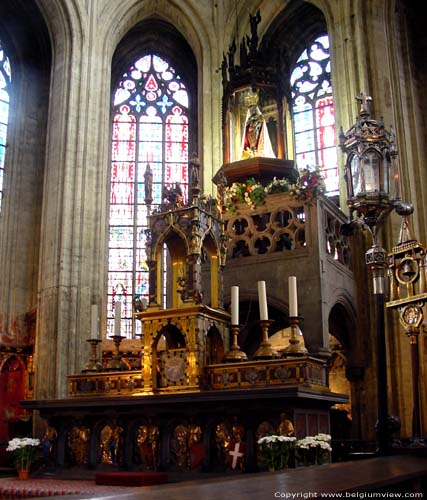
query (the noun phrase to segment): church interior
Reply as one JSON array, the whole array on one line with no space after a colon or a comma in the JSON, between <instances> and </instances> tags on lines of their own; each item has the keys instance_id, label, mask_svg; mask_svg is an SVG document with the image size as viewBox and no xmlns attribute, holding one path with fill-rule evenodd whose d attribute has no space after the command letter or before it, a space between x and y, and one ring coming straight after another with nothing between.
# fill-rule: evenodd
<instances>
[{"instance_id":1,"label":"church interior","mask_svg":"<svg viewBox=\"0 0 427 500\"><path fill-rule=\"evenodd\" d=\"M30 435L41 440L40 464L48 470L164 472L191 479L210 474L243 474L268 470L258 441L275 434L301 440L311 435L330 436L329 463L345 462L357 456L380 456L423 451L427 445L427 347L423 308L427 298L427 124L423 104L427 102L426 20L421 3L407 0L1 0L0 5L0 468L10 465L9 440Z\"/></svg>"}]
</instances>

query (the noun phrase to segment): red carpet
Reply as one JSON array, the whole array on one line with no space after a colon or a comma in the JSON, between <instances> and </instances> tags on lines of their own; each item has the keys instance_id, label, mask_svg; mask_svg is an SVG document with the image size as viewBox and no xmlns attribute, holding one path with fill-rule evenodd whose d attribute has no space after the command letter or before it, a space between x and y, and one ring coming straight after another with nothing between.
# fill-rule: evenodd
<instances>
[{"instance_id":1,"label":"red carpet","mask_svg":"<svg viewBox=\"0 0 427 500\"><path fill-rule=\"evenodd\" d=\"M129 488L125 486L106 486L96 485L94 480L64 480L41 478L31 478L27 481L23 481L13 478L2 478L0 481L0 500L9 500L48 496L75 494L91 494L119 492L128 492Z\"/></svg>"}]
</instances>

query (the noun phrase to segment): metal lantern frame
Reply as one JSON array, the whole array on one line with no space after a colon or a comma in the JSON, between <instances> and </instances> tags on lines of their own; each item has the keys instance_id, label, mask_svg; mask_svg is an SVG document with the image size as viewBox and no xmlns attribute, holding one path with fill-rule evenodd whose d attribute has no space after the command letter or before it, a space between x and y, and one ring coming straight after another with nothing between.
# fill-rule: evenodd
<instances>
[{"instance_id":1,"label":"metal lantern frame","mask_svg":"<svg viewBox=\"0 0 427 500\"><path fill-rule=\"evenodd\" d=\"M400 202L400 194L398 168L396 159L398 154L393 129L387 130L382 119L378 121L371 118L368 106L372 99L361 93L356 99L362 104L355 124L345 133L341 129L340 138L340 147L347 156L344 175L347 189L347 203L351 222L355 213L366 224L371 228L377 226Z\"/></svg>"},{"instance_id":2,"label":"metal lantern frame","mask_svg":"<svg viewBox=\"0 0 427 500\"><path fill-rule=\"evenodd\" d=\"M347 188L347 205L349 209L349 222L342 227L342 233L349 235L353 234L356 226L360 225L370 230L373 242L372 247L365 253L365 261L372 274L373 294L375 310L376 358L377 374L377 410L378 414L377 431L377 455L387 455L390 451L388 419L387 366L387 353L385 335L385 270L387 266L387 252L377 243L377 228L386 218L391 211L401 205L399 185L399 178L396 160L397 150L393 128L386 130L382 119L378 121L371 118L368 107L373 98L362 93L355 98L361 103L360 111L355 124L345 133L341 129L340 138L340 145L347 158L345 169L345 180Z\"/></svg>"}]
</instances>

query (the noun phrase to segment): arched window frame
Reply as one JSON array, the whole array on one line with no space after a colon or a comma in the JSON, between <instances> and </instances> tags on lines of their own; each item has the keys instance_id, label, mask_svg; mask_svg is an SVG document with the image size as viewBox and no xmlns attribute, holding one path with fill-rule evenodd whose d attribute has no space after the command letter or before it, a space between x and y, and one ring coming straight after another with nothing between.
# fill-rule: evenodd
<instances>
[{"instance_id":1,"label":"arched window frame","mask_svg":"<svg viewBox=\"0 0 427 500\"><path fill-rule=\"evenodd\" d=\"M0 39L0 214L2 209L3 192L5 159L7 144L7 133L9 118L9 108L11 85L11 71L10 62L3 45Z\"/></svg>"},{"instance_id":2,"label":"arched window frame","mask_svg":"<svg viewBox=\"0 0 427 500\"><path fill-rule=\"evenodd\" d=\"M337 143L334 113L334 101L331 80L331 65L329 49L329 39L327 33L316 37L302 51L291 71L290 83L291 87L291 100L296 162L298 169L319 167L325 179L327 195L334 196L339 194L339 177L337 152L336 147Z\"/></svg>"},{"instance_id":3,"label":"arched window frame","mask_svg":"<svg viewBox=\"0 0 427 500\"><path fill-rule=\"evenodd\" d=\"M185 201L187 197L188 185L189 130L191 120L188 88L179 74L163 54L159 55L151 50L135 58L114 89L112 109L112 140L110 196L109 255L107 321L107 336L113 334L115 304L119 300L122 304L121 334L128 338L134 338L140 334L140 322L135 322L132 317L132 303L135 296L148 299L148 267L146 263L145 246L147 223L147 204L152 211L161 204L163 187L172 187L176 182L180 183ZM152 171L152 203L148 201L144 175L148 164ZM127 128L128 144L120 135L122 127ZM117 225L120 210L130 213ZM123 147L128 150L122 159ZM166 269L166 258L164 258L164 269Z\"/></svg>"}]
</instances>

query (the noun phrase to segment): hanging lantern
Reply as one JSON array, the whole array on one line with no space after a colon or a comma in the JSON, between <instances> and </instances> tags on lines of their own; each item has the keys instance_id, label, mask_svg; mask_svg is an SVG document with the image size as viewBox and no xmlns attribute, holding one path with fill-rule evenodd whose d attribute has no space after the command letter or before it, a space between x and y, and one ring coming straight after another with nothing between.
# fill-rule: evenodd
<instances>
[{"instance_id":1,"label":"hanging lantern","mask_svg":"<svg viewBox=\"0 0 427 500\"><path fill-rule=\"evenodd\" d=\"M386 130L383 122L371 119L368 106L372 98L361 93L356 99L361 102L360 112L355 124L345 133L341 130L340 137L340 147L347 155L345 170L345 178L347 190L347 202L350 212L350 221L355 213L370 227L374 226L397 205L400 199L398 184L398 174L396 162L397 152L393 129Z\"/></svg>"}]
</instances>

